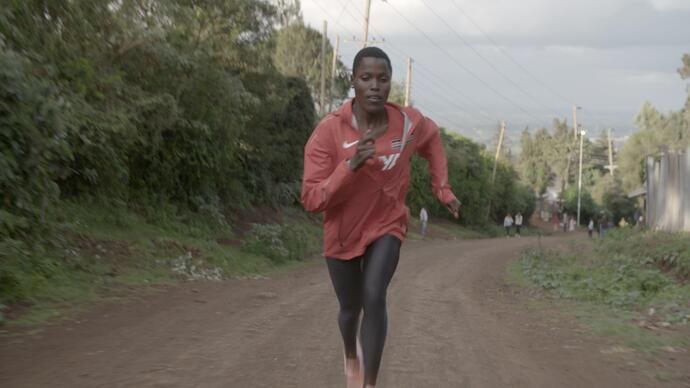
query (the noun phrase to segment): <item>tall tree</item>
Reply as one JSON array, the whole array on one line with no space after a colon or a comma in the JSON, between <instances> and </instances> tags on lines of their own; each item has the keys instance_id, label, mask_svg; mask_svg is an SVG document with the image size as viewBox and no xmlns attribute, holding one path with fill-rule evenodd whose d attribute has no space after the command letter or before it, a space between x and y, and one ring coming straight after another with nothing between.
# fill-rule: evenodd
<instances>
[{"instance_id":1,"label":"tall tree","mask_svg":"<svg viewBox=\"0 0 690 388\"><path fill-rule=\"evenodd\" d=\"M661 151L685 151L690 145L690 90L683 110L663 114L648 102L644 104L636 118L636 124L639 130L630 137L621 152L619 162L624 188L628 190L635 189L644 182L644 158L648 155L654 155ZM684 54L682 58L682 67L678 69L681 79L690 79L690 54Z\"/></svg>"},{"instance_id":2,"label":"tall tree","mask_svg":"<svg viewBox=\"0 0 690 388\"><path fill-rule=\"evenodd\" d=\"M311 91L312 96L317 102L320 92L320 83L322 68L322 54L321 50L322 38L321 33L299 22L295 22L279 30L275 36L275 47L273 55L273 61L276 67L283 75L305 79ZM344 64L338 59L336 66L336 78L333 86L331 77L332 55L333 49L329 42L327 42L325 71L327 80L326 85L327 96L331 95L329 91L335 92L330 98L326 98L326 104L340 100L347 96L349 82Z\"/></svg>"},{"instance_id":3,"label":"tall tree","mask_svg":"<svg viewBox=\"0 0 690 388\"><path fill-rule=\"evenodd\" d=\"M294 23L301 23L303 20L301 12L301 4L299 0L275 0L275 4L277 9L278 23L278 27L284 27L290 25Z\"/></svg>"},{"instance_id":4,"label":"tall tree","mask_svg":"<svg viewBox=\"0 0 690 388\"><path fill-rule=\"evenodd\" d=\"M682 79L686 79L690 78L690 54L687 53L683 55L682 60L683 65L682 67L678 69L678 71Z\"/></svg>"},{"instance_id":5,"label":"tall tree","mask_svg":"<svg viewBox=\"0 0 690 388\"><path fill-rule=\"evenodd\" d=\"M526 127L521 134L521 151L518 160L518 169L522 179L533 191L537 195L543 194L546 190L549 183L550 169L546 158L545 153L550 137L545 129L542 128L538 130L536 135L533 138Z\"/></svg>"},{"instance_id":6,"label":"tall tree","mask_svg":"<svg viewBox=\"0 0 690 388\"><path fill-rule=\"evenodd\" d=\"M562 193L569 186L571 179L571 169L574 147L574 142L571 130L569 128L566 121L561 121L557 119L553 123L554 129L553 133L547 146L545 152L546 159L551 167L552 171L560 181L561 189Z\"/></svg>"},{"instance_id":7,"label":"tall tree","mask_svg":"<svg viewBox=\"0 0 690 388\"><path fill-rule=\"evenodd\" d=\"M609 142L607 130L602 130L593 143L586 138L588 144L586 148L587 152L584 153L590 158L589 163L584 163L587 169L595 169L601 176L609 172L606 167L609 163ZM616 155L614 151L614 164Z\"/></svg>"}]
</instances>

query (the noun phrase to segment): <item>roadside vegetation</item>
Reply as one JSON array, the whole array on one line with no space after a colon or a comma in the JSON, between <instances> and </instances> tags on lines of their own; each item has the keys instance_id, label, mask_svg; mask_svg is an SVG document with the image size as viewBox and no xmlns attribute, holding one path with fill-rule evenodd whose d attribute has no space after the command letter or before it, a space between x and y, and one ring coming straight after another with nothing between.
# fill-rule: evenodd
<instances>
[{"instance_id":1,"label":"roadside vegetation","mask_svg":"<svg viewBox=\"0 0 690 388\"><path fill-rule=\"evenodd\" d=\"M0 8L0 321L35 321L129 287L180 281L250 276L295 263L320 251L320 217L304 214L299 205L303 148L318 119L321 66L321 33L303 24L298 0L183 1L83 0L68 1L10 0ZM470 235L501 219L505 209L524 212L526 220L534 207L534 195L520 181L509 162L500 165L494 187L489 184L492 159L483 146L455 134L444 133L451 182L464 205L460 223ZM449 219L448 213L429 192L430 180L423 161L415 159L409 201L413 215L424 205L435 219ZM327 80L326 104L335 108L348 96L348 71L345 64L337 60L335 77Z\"/></svg>"},{"instance_id":2,"label":"roadside vegetation","mask_svg":"<svg viewBox=\"0 0 690 388\"><path fill-rule=\"evenodd\" d=\"M25 251L20 249L3 253L3 261L0 267L0 293L2 300L0 324L3 320L13 325L38 323L70 315L75 310L96 302L102 302L180 282L195 281L214 281L230 278L241 278L258 276L314 257L320 250L321 233L318 219L298 210L286 209L279 212L271 219L264 219L265 224L256 224L241 237L239 229L213 223L198 213L169 209L149 218L125 208L106 207L102 204L76 203L62 203L51 215L54 219L56 231L51 239L33 250ZM266 235L256 230L277 230L278 233ZM249 242L261 244L244 244L240 241Z\"/></svg>"},{"instance_id":3,"label":"roadside vegetation","mask_svg":"<svg viewBox=\"0 0 690 388\"><path fill-rule=\"evenodd\" d=\"M690 337L681 334L688 329L690 318L690 237L686 234L670 234L647 231L643 232L623 228L609 232L604 240L595 241L593 248L589 241L578 241L566 250L550 251L535 249L525 251L512 272L532 286L542 290L550 297L572 301L576 304L579 315L600 334L618 336L630 346L643 350L656 351L662 346L690 347Z\"/></svg>"},{"instance_id":4,"label":"roadside vegetation","mask_svg":"<svg viewBox=\"0 0 690 388\"><path fill-rule=\"evenodd\" d=\"M684 102L680 101L681 109L665 112L661 111L648 102L643 104L635 120L637 131L628 138L621 148L610 141L606 128L598 133L591 128L582 128L587 130L583 143L582 164L582 186L580 206L581 224L586 226L590 219L597 221L603 214L617 226L622 220L631 225L637 224L635 215L645 207L640 199L631 199L627 194L644 187L646 179L645 158L650 155L656 155L663 150L670 152L684 152L690 145L690 94ZM575 130L564 120L555 120L551 130L545 128L525 129L520 139L520 151L516 165L523 182L540 196L546 193L548 188L555 189L560 193L557 212L573 215L578 213L579 138L572 135ZM690 79L690 53L684 53L678 71L679 81ZM616 167L614 175L609 168L609 156Z\"/></svg>"}]
</instances>

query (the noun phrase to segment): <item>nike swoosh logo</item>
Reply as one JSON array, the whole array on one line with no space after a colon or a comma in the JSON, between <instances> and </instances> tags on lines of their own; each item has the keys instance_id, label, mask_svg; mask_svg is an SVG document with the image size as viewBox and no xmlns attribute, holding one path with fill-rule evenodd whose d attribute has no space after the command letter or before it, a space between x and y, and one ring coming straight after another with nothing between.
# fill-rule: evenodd
<instances>
[{"instance_id":1,"label":"nike swoosh logo","mask_svg":"<svg viewBox=\"0 0 690 388\"><path fill-rule=\"evenodd\" d=\"M343 143L343 148L346 149L347 149L355 145L360 141L358 140L352 141L354 142L349 143L345 141Z\"/></svg>"}]
</instances>

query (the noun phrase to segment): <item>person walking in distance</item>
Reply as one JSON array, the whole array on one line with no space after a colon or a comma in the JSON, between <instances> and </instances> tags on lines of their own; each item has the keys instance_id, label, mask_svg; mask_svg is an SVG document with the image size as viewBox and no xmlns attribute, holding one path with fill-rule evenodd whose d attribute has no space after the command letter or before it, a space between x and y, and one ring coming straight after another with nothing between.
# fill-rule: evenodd
<instances>
[{"instance_id":1,"label":"person walking in distance","mask_svg":"<svg viewBox=\"0 0 690 388\"><path fill-rule=\"evenodd\" d=\"M523 221L523 217L521 213L522 212L518 212L515 217L516 235L516 237L520 237L521 235L521 229Z\"/></svg>"},{"instance_id":2,"label":"person walking in distance","mask_svg":"<svg viewBox=\"0 0 690 388\"><path fill-rule=\"evenodd\" d=\"M510 230L512 226L514 221L510 213L509 213L505 216L504 221L504 226L506 234L506 237L510 237Z\"/></svg>"},{"instance_id":3,"label":"person walking in distance","mask_svg":"<svg viewBox=\"0 0 690 388\"><path fill-rule=\"evenodd\" d=\"M428 215L427 211L423 206L422 208L419 217L421 225L421 233L422 235L426 235L428 219Z\"/></svg>"},{"instance_id":4,"label":"person walking in distance","mask_svg":"<svg viewBox=\"0 0 690 388\"><path fill-rule=\"evenodd\" d=\"M608 220L606 215L602 210L599 220L599 238L603 239L605 237L607 226L608 228Z\"/></svg>"},{"instance_id":5,"label":"person walking in distance","mask_svg":"<svg viewBox=\"0 0 690 388\"><path fill-rule=\"evenodd\" d=\"M338 324L344 345L344 368L348 386L370 388L376 385L387 332L386 293L397 266L401 245L406 233L409 212L404 202L410 182L411 158L415 152L428 160L433 193L455 217L459 216L460 204L448 184L447 163L438 126L414 108L387 103L391 87L392 65L386 53L377 47L365 47L355 56L351 81L355 96L321 121L314 130L305 147L301 202L307 211L324 213L324 254L328 270L339 304ZM361 310L363 314L360 328L359 319ZM361 344L361 356L357 350Z\"/></svg>"},{"instance_id":6,"label":"person walking in distance","mask_svg":"<svg viewBox=\"0 0 690 388\"><path fill-rule=\"evenodd\" d=\"M591 218L590 217L588 224L588 232L589 238L591 238L593 237L594 223L593 219Z\"/></svg>"},{"instance_id":7,"label":"person walking in distance","mask_svg":"<svg viewBox=\"0 0 690 388\"><path fill-rule=\"evenodd\" d=\"M569 217L568 213L565 213L564 211L562 219L563 221L562 225L563 231L563 232L567 232L568 230L569 221Z\"/></svg>"}]
</instances>

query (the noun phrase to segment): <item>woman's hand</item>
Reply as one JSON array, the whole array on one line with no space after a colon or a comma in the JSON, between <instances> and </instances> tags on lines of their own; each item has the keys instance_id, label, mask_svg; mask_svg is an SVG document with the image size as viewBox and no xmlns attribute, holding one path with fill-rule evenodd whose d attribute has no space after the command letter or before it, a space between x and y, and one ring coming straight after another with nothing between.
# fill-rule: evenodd
<instances>
[{"instance_id":1,"label":"woman's hand","mask_svg":"<svg viewBox=\"0 0 690 388\"><path fill-rule=\"evenodd\" d=\"M375 155L375 146L373 136L373 131L370 129L364 132L362 136L359 140L356 151L353 157L349 160L348 164L349 168L353 171L357 171L369 159L373 158Z\"/></svg>"},{"instance_id":2,"label":"woman's hand","mask_svg":"<svg viewBox=\"0 0 690 388\"><path fill-rule=\"evenodd\" d=\"M446 204L447 209L453 214L454 218L458 219L459 217L459 212L461 205L460 201L456 199L451 200L448 204Z\"/></svg>"}]
</instances>

